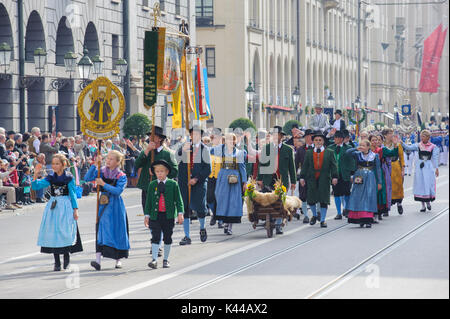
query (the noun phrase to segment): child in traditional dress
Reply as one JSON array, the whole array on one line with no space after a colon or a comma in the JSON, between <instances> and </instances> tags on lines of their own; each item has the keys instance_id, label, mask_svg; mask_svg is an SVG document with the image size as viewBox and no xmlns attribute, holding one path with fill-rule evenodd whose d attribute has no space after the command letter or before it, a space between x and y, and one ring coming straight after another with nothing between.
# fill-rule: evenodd
<instances>
[{"instance_id":1,"label":"child in traditional dress","mask_svg":"<svg viewBox=\"0 0 450 319\"><path fill-rule=\"evenodd\" d=\"M96 256L96 260L91 262L91 266L97 270L101 270L101 256L113 259L116 261L115 269L122 269L121 258L128 258L128 252L130 248L128 220L123 200L121 195L127 184L127 179L126 175L120 168L124 160L124 155L117 151L113 150L108 152L105 162L105 166L101 168L99 179L96 165L92 165L85 177L85 182L95 181L101 192L97 226ZM100 155L96 158L98 164L102 163L102 158Z\"/></svg>"},{"instance_id":2,"label":"child in traditional dress","mask_svg":"<svg viewBox=\"0 0 450 319\"><path fill-rule=\"evenodd\" d=\"M34 179L32 183L32 190L38 190L50 187L51 193L51 197L47 204L43 215L37 245L42 247L40 252L54 254L54 271L61 271L60 253L64 255L64 269L68 268L70 261L69 253L79 252L83 250L77 224L78 216L78 210L75 181L72 175L66 171L68 164L66 157L61 154L55 154L52 158L52 173L43 179L37 179L39 172L39 168L35 168Z\"/></svg>"},{"instance_id":3,"label":"child in traditional dress","mask_svg":"<svg viewBox=\"0 0 450 319\"><path fill-rule=\"evenodd\" d=\"M152 261L147 265L153 269L157 269L157 264L158 252L160 247L161 233L163 233L164 247L164 251L163 268L170 268L169 258L172 242L172 236L175 224L174 222L176 218L179 224L183 224L184 220L184 207L180 189L177 182L167 178L171 171L171 167L167 161L163 160L153 162L151 168L152 174L157 178L150 183L147 192L147 197L145 211L145 219L144 223L147 228L150 226L152 237Z\"/></svg>"}]
</instances>

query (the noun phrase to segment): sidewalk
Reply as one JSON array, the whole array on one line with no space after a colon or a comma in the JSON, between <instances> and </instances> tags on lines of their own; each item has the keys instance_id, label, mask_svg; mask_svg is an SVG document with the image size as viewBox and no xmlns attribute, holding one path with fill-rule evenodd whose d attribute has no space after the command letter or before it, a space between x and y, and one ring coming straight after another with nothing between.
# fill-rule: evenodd
<instances>
[{"instance_id":1,"label":"sidewalk","mask_svg":"<svg viewBox=\"0 0 450 319\"><path fill-rule=\"evenodd\" d=\"M15 214L20 214L27 213L34 210L40 210L38 211L44 210L45 207L47 203L33 203L35 204L25 206L24 205L22 209L10 210L2 209L4 210L0 212L0 215ZM78 199L78 203L95 202L96 202L97 198L96 193L92 193L88 196L83 196L82 198ZM141 194L141 190L138 188L126 188L124 191L123 196L134 195Z\"/></svg>"}]
</instances>

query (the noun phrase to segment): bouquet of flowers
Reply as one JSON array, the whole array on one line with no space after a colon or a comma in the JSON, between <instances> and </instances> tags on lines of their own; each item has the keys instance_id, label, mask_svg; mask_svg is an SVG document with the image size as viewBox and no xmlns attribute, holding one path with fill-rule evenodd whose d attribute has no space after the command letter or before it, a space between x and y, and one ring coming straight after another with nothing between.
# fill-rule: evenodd
<instances>
[{"instance_id":1,"label":"bouquet of flowers","mask_svg":"<svg viewBox=\"0 0 450 319\"><path fill-rule=\"evenodd\" d=\"M282 200L283 204L285 203L286 199L287 190L285 186L282 184L281 180L277 180L277 181L274 186L275 186L275 193L278 197L278 198Z\"/></svg>"}]
</instances>

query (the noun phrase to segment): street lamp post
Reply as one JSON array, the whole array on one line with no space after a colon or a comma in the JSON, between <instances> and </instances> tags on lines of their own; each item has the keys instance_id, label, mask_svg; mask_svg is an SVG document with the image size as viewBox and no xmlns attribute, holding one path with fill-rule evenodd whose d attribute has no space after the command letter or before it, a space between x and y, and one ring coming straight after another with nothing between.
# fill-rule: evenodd
<instances>
[{"instance_id":1,"label":"street lamp post","mask_svg":"<svg viewBox=\"0 0 450 319\"><path fill-rule=\"evenodd\" d=\"M69 79L66 79L60 78L52 80L51 85L53 90L59 90L61 89L71 82L72 78L72 72L73 74L76 70L76 58L77 60L76 54L70 51L65 54L64 59L64 63L66 71L66 73L69 73Z\"/></svg>"},{"instance_id":2,"label":"street lamp post","mask_svg":"<svg viewBox=\"0 0 450 319\"><path fill-rule=\"evenodd\" d=\"M116 66L119 72L118 75L119 76L121 80L116 84L122 87L126 86L125 85L124 80L127 74L128 66L128 64L126 60L124 59L120 59L116 61Z\"/></svg>"},{"instance_id":3,"label":"street lamp post","mask_svg":"<svg viewBox=\"0 0 450 319\"><path fill-rule=\"evenodd\" d=\"M93 63L89 57L88 54L88 50L84 48L83 56L78 63L78 66L80 77L83 81L80 85L80 89L83 90L90 82L89 78L90 76L91 70L92 72Z\"/></svg>"},{"instance_id":4,"label":"street lamp post","mask_svg":"<svg viewBox=\"0 0 450 319\"><path fill-rule=\"evenodd\" d=\"M294 105L295 108L297 112L297 121L299 121L300 115L299 101L300 99L300 92L298 88L298 86L296 86L292 94L292 98Z\"/></svg>"},{"instance_id":5,"label":"street lamp post","mask_svg":"<svg viewBox=\"0 0 450 319\"><path fill-rule=\"evenodd\" d=\"M377 105L377 108L379 112L379 121L381 124L382 120L382 114L383 104L380 98Z\"/></svg>"},{"instance_id":6,"label":"street lamp post","mask_svg":"<svg viewBox=\"0 0 450 319\"><path fill-rule=\"evenodd\" d=\"M254 95L255 91L252 85L252 83L250 80L249 85L245 90L247 102L247 114L249 119L252 120L252 103L254 99Z\"/></svg>"},{"instance_id":7,"label":"street lamp post","mask_svg":"<svg viewBox=\"0 0 450 319\"><path fill-rule=\"evenodd\" d=\"M358 95L354 103L354 107L356 116L356 136L360 137L359 136L359 114L361 106L361 101L359 95Z\"/></svg>"},{"instance_id":8,"label":"street lamp post","mask_svg":"<svg viewBox=\"0 0 450 319\"><path fill-rule=\"evenodd\" d=\"M42 75L44 72L45 67L47 60L46 61L47 53L43 48L38 48L34 50L34 57L35 69L38 74L38 76L24 76L20 78L20 86L23 88L28 88L37 83L44 81L44 77L43 79Z\"/></svg>"},{"instance_id":9,"label":"street lamp post","mask_svg":"<svg viewBox=\"0 0 450 319\"><path fill-rule=\"evenodd\" d=\"M333 109L333 113L335 110L335 101L334 97L333 97L331 92L330 92L328 97L327 100L328 107Z\"/></svg>"}]
</instances>

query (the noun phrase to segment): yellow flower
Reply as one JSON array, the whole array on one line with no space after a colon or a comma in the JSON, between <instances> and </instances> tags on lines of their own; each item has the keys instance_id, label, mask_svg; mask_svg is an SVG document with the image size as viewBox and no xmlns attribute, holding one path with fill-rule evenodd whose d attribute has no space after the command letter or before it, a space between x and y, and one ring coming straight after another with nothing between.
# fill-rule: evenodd
<instances>
[{"instance_id":1,"label":"yellow flower","mask_svg":"<svg viewBox=\"0 0 450 319\"><path fill-rule=\"evenodd\" d=\"M283 192L286 192L286 188L283 184L282 188Z\"/></svg>"}]
</instances>

